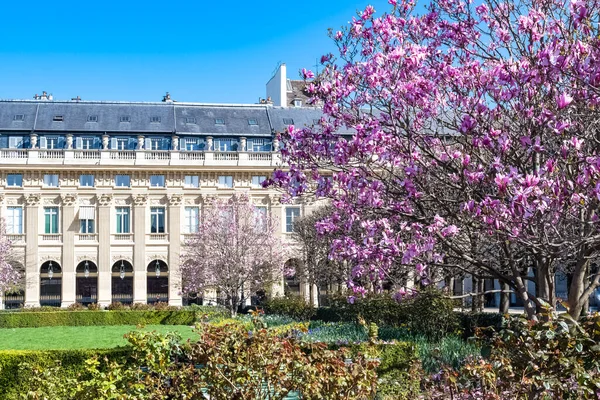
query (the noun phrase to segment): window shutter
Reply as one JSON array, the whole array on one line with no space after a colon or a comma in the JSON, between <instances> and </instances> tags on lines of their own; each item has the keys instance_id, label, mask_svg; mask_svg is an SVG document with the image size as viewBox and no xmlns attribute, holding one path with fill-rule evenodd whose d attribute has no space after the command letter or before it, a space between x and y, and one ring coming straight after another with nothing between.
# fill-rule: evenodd
<instances>
[{"instance_id":1,"label":"window shutter","mask_svg":"<svg viewBox=\"0 0 600 400\"><path fill-rule=\"evenodd\" d=\"M151 139L149 138L145 138L144 147L144 149L149 150L151 149Z\"/></svg>"},{"instance_id":2,"label":"window shutter","mask_svg":"<svg viewBox=\"0 0 600 400\"><path fill-rule=\"evenodd\" d=\"M59 136L57 142L57 149L64 149L65 147L66 142L65 141L65 137L61 136Z\"/></svg>"},{"instance_id":3,"label":"window shutter","mask_svg":"<svg viewBox=\"0 0 600 400\"><path fill-rule=\"evenodd\" d=\"M117 143L117 139L115 138L111 138L110 147L111 149L116 150L118 148Z\"/></svg>"},{"instance_id":4,"label":"window shutter","mask_svg":"<svg viewBox=\"0 0 600 400\"><path fill-rule=\"evenodd\" d=\"M40 137L39 144L40 149L46 149L47 147L47 141L46 137Z\"/></svg>"},{"instance_id":5,"label":"window shutter","mask_svg":"<svg viewBox=\"0 0 600 400\"><path fill-rule=\"evenodd\" d=\"M128 144L128 149L133 150L135 150L137 145L137 139L134 137L129 137Z\"/></svg>"},{"instance_id":6,"label":"window shutter","mask_svg":"<svg viewBox=\"0 0 600 400\"><path fill-rule=\"evenodd\" d=\"M162 143L161 149L164 150L170 150L171 148L171 138L163 138Z\"/></svg>"},{"instance_id":7,"label":"window shutter","mask_svg":"<svg viewBox=\"0 0 600 400\"><path fill-rule=\"evenodd\" d=\"M83 141L81 137L76 137L75 144L76 149L82 149L83 147Z\"/></svg>"},{"instance_id":8,"label":"window shutter","mask_svg":"<svg viewBox=\"0 0 600 400\"><path fill-rule=\"evenodd\" d=\"M8 146L8 137L4 136L0 136L0 148L7 148Z\"/></svg>"},{"instance_id":9,"label":"window shutter","mask_svg":"<svg viewBox=\"0 0 600 400\"><path fill-rule=\"evenodd\" d=\"M93 148L96 149L100 149L101 145L101 138L97 136L96 135L93 139Z\"/></svg>"}]
</instances>

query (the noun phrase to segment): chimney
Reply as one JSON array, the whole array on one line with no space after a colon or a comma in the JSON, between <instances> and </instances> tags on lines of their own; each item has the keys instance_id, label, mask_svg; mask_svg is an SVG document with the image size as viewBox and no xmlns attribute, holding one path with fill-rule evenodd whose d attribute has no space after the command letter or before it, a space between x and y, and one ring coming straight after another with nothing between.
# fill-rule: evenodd
<instances>
[{"instance_id":1,"label":"chimney","mask_svg":"<svg viewBox=\"0 0 600 400\"><path fill-rule=\"evenodd\" d=\"M162 102L169 102L169 103L173 102L173 99L172 101L171 96L169 92L168 93L167 91L165 96L163 96Z\"/></svg>"},{"instance_id":2,"label":"chimney","mask_svg":"<svg viewBox=\"0 0 600 400\"><path fill-rule=\"evenodd\" d=\"M71 98L72 101L81 101L81 99L79 95L75 98Z\"/></svg>"},{"instance_id":3,"label":"chimney","mask_svg":"<svg viewBox=\"0 0 600 400\"><path fill-rule=\"evenodd\" d=\"M273 105L282 107L287 106L287 79L286 64L282 63L277 66L277 68L272 77L266 85L266 90L267 100L272 99Z\"/></svg>"}]
</instances>

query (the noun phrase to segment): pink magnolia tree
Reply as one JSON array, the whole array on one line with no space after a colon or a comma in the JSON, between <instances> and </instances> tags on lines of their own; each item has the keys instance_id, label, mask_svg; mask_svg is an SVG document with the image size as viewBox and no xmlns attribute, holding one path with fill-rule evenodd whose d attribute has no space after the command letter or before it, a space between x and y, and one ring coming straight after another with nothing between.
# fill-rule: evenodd
<instances>
[{"instance_id":1,"label":"pink magnolia tree","mask_svg":"<svg viewBox=\"0 0 600 400\"><path fill-rule=\"evenodd\" d=\"M331 34L340 54L322 56L323 70L316 78L311 71L302 70L313 102L323 105L324 117L313 127L290 127L285 135L286 147L282 154L290 169L276 172L270 183L286 188L291 196L311 194L331 199L336 212L316 225L322 233L360 230L361 238L342 237L332 244L331 256L353 264L352 276L378 283L388 279L399 265L413 267L417 274L426 278L436 268L453 268L491 277L510 287L523 302L530 318L535 318L536 305L555 304L555 273L560 270L570 277L567 306L571 315L577 317L600 282L598 267L600 240L598 212L600 204L600 111L600 43L599 34L600 4L593 0L561 0L484 1L436 0L418 9L414 2L389 0L393 10L378 17L370 5L345 28ZM347 285L360 295L367 289L351 278ZM353 129L353 137L342 140L338 131ZM333 173L333 179L327 179L322 172ZM535 290L529 290L528 280L534 283ZM405 294L399 286L398 296Z\"/></svg>"},{"instance_id":2,"label":"pink magnolia tree","mask_svg":"<svg viewBox=\"0 0 600 400\"><path fill-rule=\"evenodd\" d=\"M277 234L277 220L270 216L268 212L253 205L247 195L235 195L229 199L215 199L204 209L197 234L186 242L183 249L184 257L181 269L184 292L201 292L207 289L214 289L227 300L232 316L236 315L238 307L243 304L248 294L264 289L283 280L284 267L286 260L286 247Z\"/></svg>"},{"instance_id":3,"label":"pink magnolia tree","mask_svg":"<svg viewBox=\"0 0 600 400\"><path fill-rule=\"evenodd\" d=\"M12 247L11 242L6 235L5 226L3 220L0 223L0 296L16 287L20 283L21 275L13 266L10 262L11 260L11 249Z\"/></svg>"}]
</instances>

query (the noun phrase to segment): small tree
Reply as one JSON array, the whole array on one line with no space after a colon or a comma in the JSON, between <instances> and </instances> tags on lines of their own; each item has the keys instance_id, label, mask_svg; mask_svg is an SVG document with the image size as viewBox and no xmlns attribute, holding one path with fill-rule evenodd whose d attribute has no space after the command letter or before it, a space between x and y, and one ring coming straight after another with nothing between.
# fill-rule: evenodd
<instances>
[{"instance_id":1,"label":"small tree","mask_svg":"<svg viewBox=\"0 0 600 400\"><path fill-rule=\"evenodd\" d=\"M205 210L199 224L198 233L184 244L187 262L182 265L181 270L185 292L200 292L209 288L215 289L226 297L232 316L236 315L238 307L243 304L247 293L263 289L281 279L283 274L286 252L284 244L276 235L277 221L267 213L254 206L246 195L239 195L226 199L218 199L211 202Z\"/></svg>"},{"instance_id":2,"label":"small tree","mask_svg":"<svg viewBox=\"0 0 600 400\"><path fill-rule=\"evenodd\" d=\"M21 277L20 273L10 264L11 246L11 242L6 235L5 225L3 221L0 221L0 297L9 290L13 289L17 284L18 286Z\"/></svg>"}]
</instances>

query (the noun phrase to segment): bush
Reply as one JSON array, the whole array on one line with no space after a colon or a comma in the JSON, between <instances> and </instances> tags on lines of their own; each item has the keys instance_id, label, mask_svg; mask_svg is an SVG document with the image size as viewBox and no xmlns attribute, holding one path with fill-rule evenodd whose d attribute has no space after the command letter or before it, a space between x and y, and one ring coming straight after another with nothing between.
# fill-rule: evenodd
<instances>
[{"instance_id":1,"label":"bush","mask_svg":"<svg viewBox=\"0 0 600 400\"><path fill-rule=\"evenodd\" d=\"M89 305L88 303L87 309L91 311L99 311L101 310L101 306L97 303L90 303Z\"/></svg>"},{"instance_id":2,"label":"bush","mask_svg":"<svg viewBox=\"0 0 600 400\"><path fill-rule=\"evenodd\" d=\"M377 369L378 380L377 393L377 399L402 400L411 400L417 398L420 393L420 382L422 375L421 366L416 346L412 343L408 342L400 342L392 344L384 345L380 347L380 363Z\"/></svg>"},{"instance_id":3,"label":"bush","mask_svg":"<svg viewBox=\"0 0 600 400\"><path fill-rule=\"evenodd\" d=\"M332 297L330 300L330 307L322 308L317 312L317 319L327 322L336 322L340 321L355 322L361 317L369 323L373 322L380 326L386 325L395 326L401 324L403 320L403 311L402 306L387 293L380 294L369 294L363 298L357 298L353 303L349 303L347 297L342 295Z\"/></svg>"},{"instance_id":4,"label":"bush","mask_svg":"<svg viewBox=\"0 0 600 400\"><path fill-rule=\"evenodd\" d=\"M87 308L83 305L80 303L75 302L67 307L67 310L72 311L77 311L86 310Z\"/></svg>"},{"instance_id":5,"label":"bush","mask_svg":"<svg viewBox=\"0 0 600 400\"><path fill-rule=\"evenodd\" d=\"M288 316L296 320L305 321L309 320L316 313L316 309L305 301L301 296L289 296L287 297L277 297L267 300L264 304L264 309L265 313L286 316Z\"/></svg>"},{"instance_id":6,"label":"bush","mask_svg":"<svg viewBox=\"0 0 600 400\"><path fill-rule=\"evenodd\" d=\"M85 366L85 360L93 356L97 356L111 360L125 360L129 355L131 350L123 348L99 350L21 351L0 351L0 398L7 400L19 399L30 390L36 389L28 386L28 381L31 379L34 372L29 366L50 367L58 362L61 366L61 375L63 378L76 377L84 372Z\"/></svg>"},{"instance_id":7,"label":"bush","mask_svg":"<svg viewBox=\"0 0 600 400\"><path fill-rule=\"evenodd\" d=\"M84 311L70 312L61 311L49 312L10 312L0 313L0 328L14 328L31 327L54 326L90 326L113 325L136 325L140 324L151 325L193 325L197 320L195 311L178 310L176 311L136 311L130 310L101 312L82 310Z\"/></svg>"},{"instance_id":8,"label":"bush","mask_svg":"<svg viewBox=\"0 0 600 400\"><path fill-rule=\"evenodd\" d=\"M504 316L499 313L483 313L459 313L460 324L462 332L464 338L474 337L478 331L485 329L490 337L493 331L498 332L501 330Z\"/></svg>"}]
</instances>

